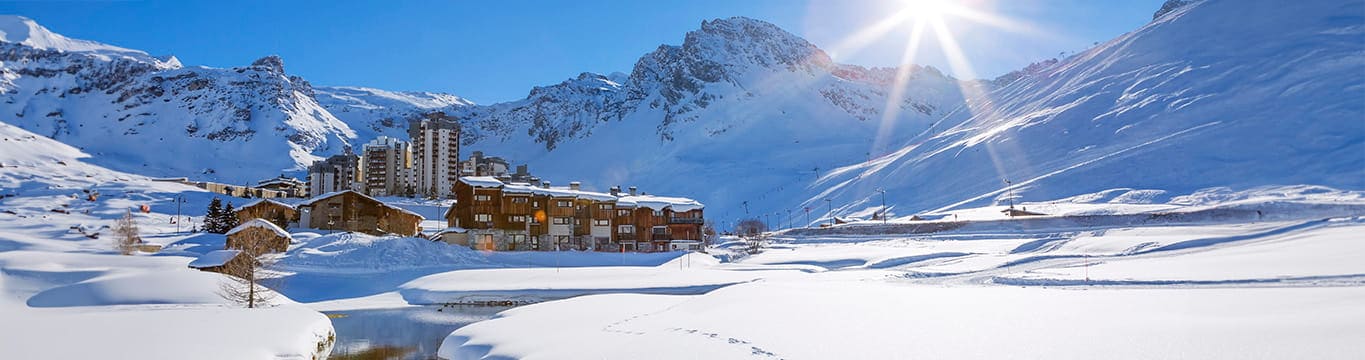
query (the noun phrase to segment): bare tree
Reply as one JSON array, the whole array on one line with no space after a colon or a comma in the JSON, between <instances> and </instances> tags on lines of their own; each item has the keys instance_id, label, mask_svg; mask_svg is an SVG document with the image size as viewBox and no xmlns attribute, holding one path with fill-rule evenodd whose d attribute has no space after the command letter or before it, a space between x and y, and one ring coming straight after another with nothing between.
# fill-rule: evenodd
<instances>
[{"instance_id":1,"label":"bare tree","mask_svg":"<svg viewBox=\"0 0 1365 360\"><path fill-rule=\"evenodd\" d=\"M278 289L278 278L266 276L270 267L274 264L278 257L271 253L270 246L271 237L268 232L243 231L234 244L241 252L233 259L225 264L223 268L223 273L229 276L230 281L222 283L220 287L220 295L231 302L251 308L269 305L270 301L276 296L276 292L267 286L267 282Z\"/></svg>"},{"instance_id":2,"label":"bare tree","mask_svg":"<svg viewBox=\"0 0 1365 360\"><path fill-rule=\"evenodd\" d=\"M767 225L762 221L756 218L750 218L752 219L741 220L736 226L735 230L738 235L752 237L760 234L768 230Z\"/></svg>"},{"instance_id":3,"label":"bare tree","mask_svg":"<svg viewBox=\"0 0 1365 360\"><path fill-rule=\"evenodd\" d=\"M117 221L112 229L114 236L116 249L123 255L130 255L136 250L136 246L142 242L136 222L133 218L129 209L122 218Z\"/></svg>"}]
</instances>

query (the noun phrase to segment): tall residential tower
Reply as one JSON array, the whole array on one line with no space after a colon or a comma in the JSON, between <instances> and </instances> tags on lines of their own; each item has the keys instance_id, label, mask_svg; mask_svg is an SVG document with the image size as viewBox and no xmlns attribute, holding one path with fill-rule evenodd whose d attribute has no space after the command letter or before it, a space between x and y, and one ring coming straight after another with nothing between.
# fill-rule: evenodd
<instances>
[{"instance_id":1,"label":"tall residential tower","mask_svg":"<svg viewBox=\"0 0 1365 360\"><path fill-rule=\"evenodd\" d=\"M442 112L435 112L424 115L422 119L410 120L408 132L412 143L413 169L418 194L446 198L452 195L453 186L459 177L460 166L459 151L460 125L457 119Z\"/></svg>"}]
</instances>

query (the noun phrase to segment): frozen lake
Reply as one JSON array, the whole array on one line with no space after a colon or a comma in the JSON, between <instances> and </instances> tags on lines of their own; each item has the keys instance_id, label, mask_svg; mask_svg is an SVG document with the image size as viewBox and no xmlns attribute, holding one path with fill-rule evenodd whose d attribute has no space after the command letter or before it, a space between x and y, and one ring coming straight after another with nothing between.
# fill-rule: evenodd
<instances>
[{"instance_id":1,"label":"frozen lake","mask_svg":"<svg viewBox=\"0 0 1365 360\"><path fill-rule=\"evenodd\" d=\"M327 312L336 331L337 341L330 359L430 359L434 357L443 339L453 331L468 324L487 319L511 307L493 306L417 306L401 308Z\"/></svg>"}]
</instances>

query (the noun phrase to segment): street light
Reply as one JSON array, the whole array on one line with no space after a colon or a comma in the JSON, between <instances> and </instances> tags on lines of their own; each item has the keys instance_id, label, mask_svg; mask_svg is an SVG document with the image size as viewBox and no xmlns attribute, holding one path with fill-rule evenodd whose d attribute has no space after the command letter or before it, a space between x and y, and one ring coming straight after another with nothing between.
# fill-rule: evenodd
<instances>
[{"instance_id":1,"label":"street light","mask_svg":"<svg viewBox=\"0 0 1365 360\"><path fill-rule=\"evenodd\" d=\"M1007 202L1009 206L1009 214L1011 217L1014 215L1013 208L1013 191L1011 183L1009 179L1004 179L1004 181L1007 186Z\"/></svg>"},{"instance_id":2,"label":"street light","mask_svg":"<svg viewBox=\"0 0 1365 360\"><path fill-rule=\"evenodd\" d=\"M880 208L881 215L884 225L887 223L887 218L885 197L886 193L885 189L880 188L875 190L881 194L881 210Z\"/></svg>"},{"instance_id":3,"label":"street light","mask_svg":"<svg viewBox=\"0 0 1365 360\"><path fill-rule=\"evenodd\" d=\"M176 234L181 232L181 204L185 203L186 201L183 194L177 194L173 199L177 206L177 210L175 222L177 226Z\"/></svg>"}]
</instances>

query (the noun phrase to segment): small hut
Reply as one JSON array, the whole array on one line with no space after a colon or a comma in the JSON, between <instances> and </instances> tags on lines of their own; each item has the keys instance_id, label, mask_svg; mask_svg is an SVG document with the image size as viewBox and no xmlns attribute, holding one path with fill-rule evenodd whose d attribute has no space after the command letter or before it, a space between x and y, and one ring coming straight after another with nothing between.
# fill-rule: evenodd
<instances>
[{"instance_id":1,"label":"small hut","mask_svg":"<svg viewBox=\"0 0 1365 360\"><path fill-rule=\"evenodd\" d=\"M235 213L239 223L244 223L257 218L271 221L282 227L286 226L290 223L299 221L299 212L291 205L277 201L268 199L262 199L247 204L237 209Z\"/></svg>"},{"instance_id":2,"label":"small hut","mask_svg":"<svg viewBox=\"0 0 1365 360\"><path fill-rule=\"evenodd\" d=\"M243 251L239 250L216 250L203 255L189 263L187 267L203 271L213 272L236 276L233 272L237 269L245 268L246 262L255 261L252 257L242 255Z\"/></svg>"},{"instance_id":3,"label":"small hut","mask_svg":"<svg viewBox=\"0 0 1365 360\"><path fill-rule=\"evenodd\" d=\"M254 256L266 253L286 251L288 246L293 240L290 234L270 221L258 218L246 222L232 229L226 233L226 248L247 251Z\"/></svg>"}]
</instances>

